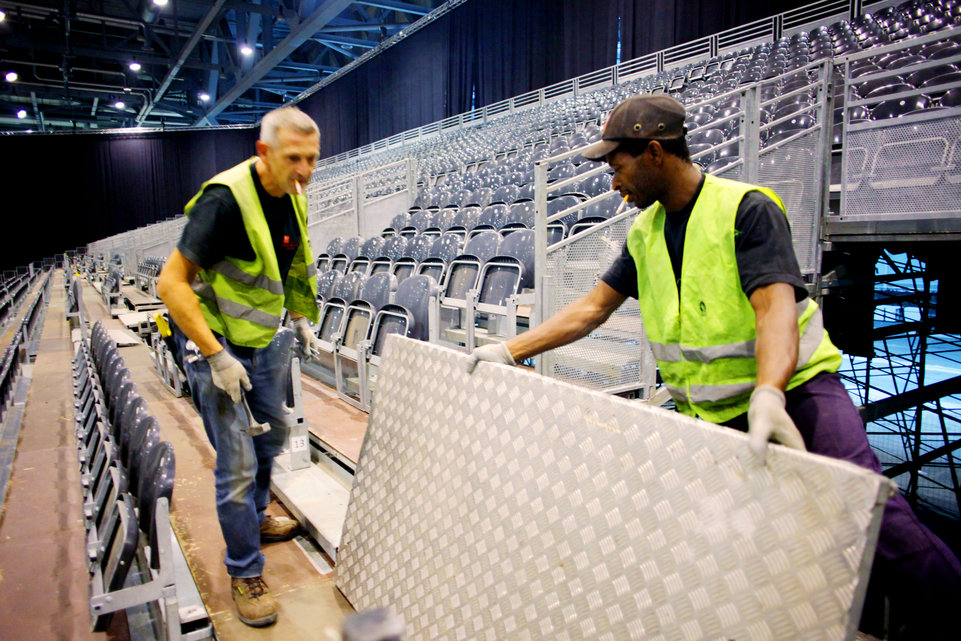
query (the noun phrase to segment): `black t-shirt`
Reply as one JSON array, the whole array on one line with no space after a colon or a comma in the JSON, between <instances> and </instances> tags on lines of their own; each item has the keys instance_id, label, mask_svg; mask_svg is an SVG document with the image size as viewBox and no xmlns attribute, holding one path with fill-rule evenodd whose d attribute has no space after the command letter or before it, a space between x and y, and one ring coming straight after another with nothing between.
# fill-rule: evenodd
<instances>
[{"instance_id":1,"label":"black t-shirt","mask_svg":"<svg viewBox=\"0 0 961 641\"><path fill-rule=\"evenodd\" d=\"M211 267L228 256L242 260L255 260L255 254L249 239L238 204L228 186L216 184L208 186L192 208L177 248L189 260L206 269ZM282 282L285 281L301 239L291 197L286 194L280 197L273 197L265 191L256 172L255 163L250 163L250 169L260 202L266 219L277 258Z\"/></svg>"},{"instance_id":2,"label":"black t-shirt","mask_svg":"<svg viewBox=\"0 0 961 641\"><path fill-rule=\"evenodd\" d=\"M788 221L782 210L771 198L759 191L747 192L739 205L735 219L735 252L742 289L748 297L759 287L776 283L787 283L794 287L796 301L801 301L808 295L792 245ZM692 199L680 211L667 213L664 230L665 240L679 288L686 228L704 181L703 177ZM638 298L636 263L629 253L625 244L620 255L601 278L608 285L623 295Z\"/></svg>"}]
</instances>

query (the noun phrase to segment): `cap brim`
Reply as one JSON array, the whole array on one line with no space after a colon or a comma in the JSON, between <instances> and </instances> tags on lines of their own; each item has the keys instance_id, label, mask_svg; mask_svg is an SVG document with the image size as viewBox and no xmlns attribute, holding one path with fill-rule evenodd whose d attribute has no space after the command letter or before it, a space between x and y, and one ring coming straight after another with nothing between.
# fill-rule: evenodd
<instances>
[{"instance_id":1,"label":"cap brim","mask_svg":"<svg viewBox=\"0 0 961 641\"><path fill-rule=\"evenodd\" d=\"M619 145L621 141L613 140L602 140L592 144L584 149L580 154L585 158L592 161L599 161L604 159L608 154L616 149Z\"/></svg>"}]
</instances>

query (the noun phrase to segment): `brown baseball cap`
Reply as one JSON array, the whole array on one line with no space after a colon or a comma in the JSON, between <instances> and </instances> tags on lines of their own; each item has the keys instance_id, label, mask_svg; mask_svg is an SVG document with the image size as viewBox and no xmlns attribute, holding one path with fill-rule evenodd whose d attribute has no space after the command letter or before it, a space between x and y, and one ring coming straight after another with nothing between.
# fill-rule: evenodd
<instances>
[{"instance_id":1,"label":"brown baseball cap","mask_svg":"<svg viewBox=\"0 0 961 641\"><path fill-rule=\"evenodd\" d=\"M685 108L681 103L667 95L640 94L629 98L618 104L610 113L603 127L602 140L591 145L582 152L583 157L592 160L602 160L626 139L641 139L645 140L678 138L685 135Z\"/></svg>"}]
</instances>

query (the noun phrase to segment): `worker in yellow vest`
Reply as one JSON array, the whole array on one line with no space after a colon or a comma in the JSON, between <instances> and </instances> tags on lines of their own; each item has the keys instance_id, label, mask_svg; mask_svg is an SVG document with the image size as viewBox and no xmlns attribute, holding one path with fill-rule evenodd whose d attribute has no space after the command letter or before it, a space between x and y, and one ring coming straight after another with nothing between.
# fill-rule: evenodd
<instances>
[{"instance_id":1,"label":"worker in yellow vest","mask_svg":"<svg viewBox=\"0 0 961 641\"><path fill-rule=\"evenodd\" d=\"M591 291L537 327L506 342L479 347L471 353L470 370L481 360L509 365L579 339L603 323L629 296L638 299L646 332L663 381L679 412L748 432L750 448L763 457L769 440L859 464L880 474L880 464L868 443L863 423L836 372L842 357L824 329L820 307L809 298L794 254L784 205L775 193L762 187L705 175L691 162L685 136L685 108L667 95L637 95L617 105L606 120L601 139L581 153L590 160L606 160L614 172L612 188L642 209L633 222L620 256ZM877 549L874 576L915 635L908 638L940 639L956 633L950 606L961 593L961 565L947 546L920 523L900 493L886 504Z\"/></svg>"},{"instance_id":2,"label":"worker in yellow vest","mask_svg":"<svg viewBox=\"0 0 961 641\"><path fill-rule=\"evenodd\" d=\"M317 322L315 267L307 231L307 200L303 193L319 154L319 131L313 120L299 109L290 106L269 112L262 120L256 156L209 179L184 208L188 219L181 238L158 278L157 289L174 322L173 336L181 355L193 399L203 419L205 430L217 454L215 472L217 513L226 545L225 565L231 580L231 594L241 620L251 626L266 626L277 620L277 604L263 579L264 558L261 542L287 540L295 535L299 524L293 518L266 516L273 459L285 445L289 418L285 408L292 344L295 337L306 354L315 351L317 339L307 320ZM280 329L283 310L288 310L294 331Z\"/></svg>"}]
</instances>

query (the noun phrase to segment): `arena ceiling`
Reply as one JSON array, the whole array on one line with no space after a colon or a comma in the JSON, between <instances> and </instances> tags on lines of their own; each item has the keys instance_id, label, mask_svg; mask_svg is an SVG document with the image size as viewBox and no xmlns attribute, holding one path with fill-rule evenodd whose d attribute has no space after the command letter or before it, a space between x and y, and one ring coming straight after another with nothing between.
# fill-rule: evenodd
<instances>
[{"instance_id":1,"label":"arena ceiling","mask_svg":"<svg viewBox=\"0 0 961 641\"><path fill-rule=\"evenodd\" d=\"M293 98L366 55L371 55L405 35L415 22L452 3L441 0L210 0L55 0L28 2L0 1L3 18L0 24L0 131L74 131L128 127L167 127L252 124L265 112Z\"/></svg>"}]
</instances>

